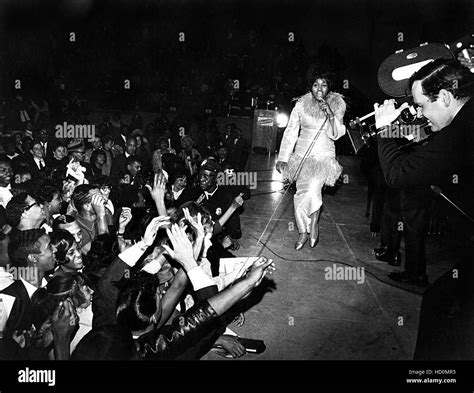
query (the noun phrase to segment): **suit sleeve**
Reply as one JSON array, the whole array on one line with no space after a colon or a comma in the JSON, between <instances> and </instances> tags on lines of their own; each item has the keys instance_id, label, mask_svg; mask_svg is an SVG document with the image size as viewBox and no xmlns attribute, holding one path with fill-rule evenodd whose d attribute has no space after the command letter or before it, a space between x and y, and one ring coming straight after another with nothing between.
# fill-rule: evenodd
<instances>
[{"instance_id":1,"label":"suit sleeve","mask_svg":"<svg viewBox=\"0 0 474 393\"><path fill-rule=\"evenodd\" d=\"M98 290L94 296L93 309L94 316L93 319L93 328L109 324L116 324L115 314L117 299L118 299L119 291L114 284L122 278L127 270L134 266L143 253L144 252L140 247L138 243L123 252L111 263L100 280L98 286Z\"/></svg>"},{"instance_id":2,"label":"suit sleeve","mask_svg":"<svg viewBox=\"0 0 474 393\"><path fill-rule=\"evenodd\" d=\"M419 185L430 185L439 184L441 179L448 180L450 175L454 173L457 166L457 159L451 152L456 150L447 149L442 140L434 141L409 154L405 152L400 151L395 143L392 139L382 137L378 134L378 151L381 167L388 186L394 188L398 188Z\"/></svg>"},{"instance_id":3,"label":"suit sleeve","mask_svg":"<svg viewBox=\"0 0 474 393\"><path fill-rule=\"evenodd\" d=\"M109 324L115 324L116 320L115 315L116 307L119 291L113 283L120 280L129 266L119 258L116 258L107 269L99 282L97 291L94 295L93 308L93 328L97 328Z\"/></svg>"}]
</instances>

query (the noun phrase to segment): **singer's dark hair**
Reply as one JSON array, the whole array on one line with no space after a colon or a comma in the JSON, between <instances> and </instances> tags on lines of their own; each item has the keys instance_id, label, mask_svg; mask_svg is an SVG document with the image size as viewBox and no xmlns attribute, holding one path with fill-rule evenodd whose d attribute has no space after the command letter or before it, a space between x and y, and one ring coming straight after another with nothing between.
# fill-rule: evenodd
<instances>
[{"instance_id":1,"label":"singer's dark hair","mask_svg":"<svg viewBox=\"0 0 474 393\"><path fill-rule=\"evenodd\" d=\"M470 72L468 68L459 63L458 61L449 59L436 59L413 74L409 80L409 86L412 87L415 81L421 81L423 92L433 103L438 97L440 90L444 89L452 93L455 99L472 97L474 92L474 74Z\"/></svg>"},{"instance_id":2,"label":"singer's dark hair","mask_svg":"<svg viewBox=\"0 0 474 393\"><path fill-rule=\"evenodd\" d=\"M324 69L318 65L313 65L309 67L306 75L307 87L310 91L316 79L323 79L327 82L328 86L328 91L332 91L334 86L335 74L330 71Z\"/></svg>"}]
</instances>

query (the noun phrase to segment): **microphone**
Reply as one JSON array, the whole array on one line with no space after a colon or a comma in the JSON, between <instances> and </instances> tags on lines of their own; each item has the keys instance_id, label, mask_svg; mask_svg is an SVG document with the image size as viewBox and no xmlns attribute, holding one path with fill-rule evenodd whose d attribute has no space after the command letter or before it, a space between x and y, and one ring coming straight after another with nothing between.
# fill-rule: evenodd
<instances>
[{"instance_id":1,"label":"microphone","mask_svg":"<svg viewBox=\"0 0 474 393\"><path fill-rule=\"evenodd\" d=\"M321 108L326 115L327 117L328 115L329 118L330 114L328 109L326 101L323 98L323 94L321 91L317 91L316 98L316 99L320 104L320 105ZM325 106L323 106L321 105L322 103L326 104Z\"/></svg>"}]
</instances>

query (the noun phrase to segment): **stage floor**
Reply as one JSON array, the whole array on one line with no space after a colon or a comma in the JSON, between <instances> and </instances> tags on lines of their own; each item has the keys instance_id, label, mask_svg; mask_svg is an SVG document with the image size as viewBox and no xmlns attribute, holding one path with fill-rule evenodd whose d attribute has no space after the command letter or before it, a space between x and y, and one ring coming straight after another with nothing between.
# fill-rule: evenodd
<instances>
[{"instance_id":1,"label":"stage floor","mask_svg":"<svg viewBox=\"0 0 474 393\"><path fill-rule=\"evenodd\" d=\"M372 238L369 229L370 218L365 217L367 185L359 170L359 160L353 157L338 157L348 181L331 194L326 193L320 223L320 242L313 250L307 244L300 252L293 249L298 236L294 220L292 200L294 191L284 192L280 174L274 170L275 156L260 156L252 154L249 171L257 171L257 189L252 190L253 197L244 204L245 211L241 216L242 231L241 248L233 254L240 256L264 255L273 259L277 269L253 299L255 304L245 311L245 323L241 328L232 324L228 327L242 337L264 340L267 348L263 354L247 354L242 360L412 360L417 336L422 295L426 289L392 282L386 275L391 271L400 269L376 260L371 250L379 245L379 238ZM446 273L455 265L456 245L441 244L440 239L429 238L427 244L428 275L431 284ZM328 279L328 268L336 272L349 265L364 273L364 279ZM203 360L229 360L213 353L204 356Z\"/></svg>"}]
</instances>

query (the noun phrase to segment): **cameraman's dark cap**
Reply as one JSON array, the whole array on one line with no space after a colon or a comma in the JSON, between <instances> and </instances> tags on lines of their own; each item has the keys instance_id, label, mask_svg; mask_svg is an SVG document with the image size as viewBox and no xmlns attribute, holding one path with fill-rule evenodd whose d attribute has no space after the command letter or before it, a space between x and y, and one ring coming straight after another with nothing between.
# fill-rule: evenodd
<instances>
[{"instance_id":1,"label":"cameraman's dark cap","mask_svg":"<svg viewBox=\"0 0 474 393\"><path fill-rule=\"evenodd\" d=\"M222 171L222 170L219 164L212 160L208 159L205 159L201 165L200 170L207 170L215 173L216 174L217 174Z\"/></svg>"}]
</instances>

